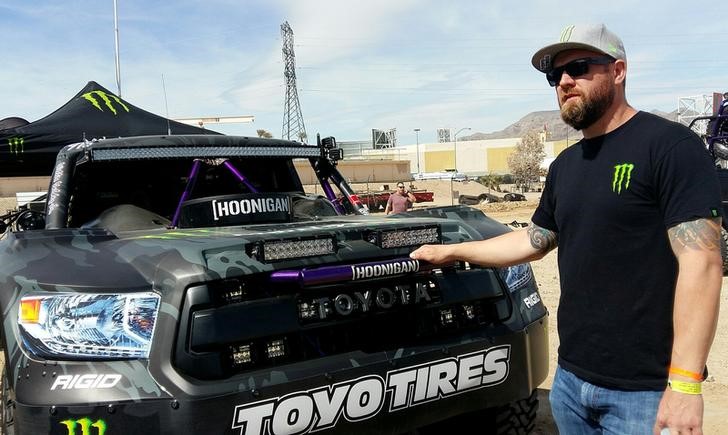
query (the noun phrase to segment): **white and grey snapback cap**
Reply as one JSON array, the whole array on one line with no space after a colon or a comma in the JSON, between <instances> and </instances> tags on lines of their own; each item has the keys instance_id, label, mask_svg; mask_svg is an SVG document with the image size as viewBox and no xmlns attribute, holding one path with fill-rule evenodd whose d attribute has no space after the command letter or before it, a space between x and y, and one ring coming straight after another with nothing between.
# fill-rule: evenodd
<instances>
[{"instance_id":1,"label":"white and grey snapback cap","mask_svg":"<svg viewBox=\"0 0 728 435\"><path fill-rule=\"evenodd\" d=\"M583 49L598 52L612 57L618 59L626 60L626 53L621 39L615 34L606 28L605 24L589 25L580 24L566 26L562 31L558 43L552 44L542 48L536 52L532 58L532 63L535 68L544 73L549 71L553 68L552 63L556 56L563 51L573 49Z\"/></svg>"}]
</instances>

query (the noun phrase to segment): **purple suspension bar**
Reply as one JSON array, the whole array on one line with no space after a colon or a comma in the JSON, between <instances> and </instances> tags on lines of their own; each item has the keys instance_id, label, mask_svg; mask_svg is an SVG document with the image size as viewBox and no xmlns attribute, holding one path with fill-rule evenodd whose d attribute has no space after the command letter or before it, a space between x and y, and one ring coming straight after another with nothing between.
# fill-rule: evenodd
<instances>
[{"instance_id":1,"label":"purple suspension bar","mask_svg":"<svg viewBox=\"0 0 728 435\"><path fill-rule=\"evenodd\" d=\"M341 203L337 200L336 195L333 190L329 183L327 179L321 179L321 185L326 195L329 200L334 206L339 214L345 214L345 210Z\"/></svg>"},{"instance_id":2,"label":"purple suspension bar","mask_svg":"<svg viewBox=\"0 0 728 435\"><path fill-rule=\"evenodd\" d=\"M176 227L178 223L180 215L183 202L185 202L190 195L191 191L194 186L201 162L199 159L195 159L184 191L180 199L173 218L171 225L172 227Z\"/></svg>"},{"instance_id":3,"label":"purple suspension bar","mask_svg":"<svg viewBox=\"0 0 728 435\"><path fill-rule=\"evenodd\" d=\"M248 189L249 189L251 193L259 193L258 191L228 160L224 160L223 165L231 171L236 177L240 181L245 184Z\"/></svg>"}]
</instances>

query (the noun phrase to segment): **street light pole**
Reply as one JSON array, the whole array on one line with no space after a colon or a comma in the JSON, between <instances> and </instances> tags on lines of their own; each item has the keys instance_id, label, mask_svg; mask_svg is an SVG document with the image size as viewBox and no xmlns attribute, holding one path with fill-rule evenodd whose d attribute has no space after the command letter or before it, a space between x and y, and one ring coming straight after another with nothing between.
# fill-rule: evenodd
<instances>
[{"instance_id":1,"label":"street light pole","mask_svg":"<svg viewBox=\"0 0 728 435\"><path fill-rule=\"evenodd\" d=\"M457 135L463 131L466 130L471 130L471 128L470 127L466 127L458 130L454 135L454 161L455 171L457 174Z\"/></svg>"},{"instance_id":2,"label":"street light pole","mask_svg":"<svg viewBox=\"0 0 728 435\"><path fill-rule=\"evenodd\" d=\"M121 90L120 62L119 59L119 32L118 27L117 4L117 0L114 0L113 4L114 12L114 24L115 46L115 62L116 76L118 96L120 98L122 97Z\"/></svg>"},{"instance_id":3,"label":"street light pole","mask_svg":"<svg viewBox=\"0 0 728 435\"><path fill-rule=\"evenodd\" d=\"M419 128L415 128L414 130L416 134L416 142L417 162L417 173L419 174L421 173L420 166L420 161L419 142L419 133L421 129Z\"/></svg>"}]
</instances>

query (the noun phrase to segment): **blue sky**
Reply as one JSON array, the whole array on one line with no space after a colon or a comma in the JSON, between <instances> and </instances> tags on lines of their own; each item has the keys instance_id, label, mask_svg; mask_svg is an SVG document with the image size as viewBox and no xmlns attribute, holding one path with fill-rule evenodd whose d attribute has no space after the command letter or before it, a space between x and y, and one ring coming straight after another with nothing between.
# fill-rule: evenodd
<instances>
[{"instance_id":1,"label":"blue sky","mask_svg":"<svg viewBox=\"0 0 728 435\"><path fill-rule=\"evenodd\" d=\"M299 97L309 138L332 135L343 141L371 139L371 128L397 128L399 143L415 143L414 129L420 127L419 142L435 142L437 127L472 128L472 132L489 132L502 129L531 111L556 109L555 96L542 75L530 66L530 57L541 46L555 42L564 24L604 22L623 38L628 58L628 101L638 109L670 111L677 109L679 97L728 91L728 1L616 0L597 2L552 1L332 0L217 0L195 1L118 0L122 98L142 108L170 118L255 115L253 124L211 125L207 127L230 134L255 135L256 129L265 129L281 137L285 86L279 25L288 20L294 32ZM17 115L33 122L66 102L91 79L116 93L117 89L114 57L113 0L38 1L0 0L0 33L3 38L0 73L0 118ZM165 105L162 74L165 82L168 111Z\"/></svg>"}]
</instances>

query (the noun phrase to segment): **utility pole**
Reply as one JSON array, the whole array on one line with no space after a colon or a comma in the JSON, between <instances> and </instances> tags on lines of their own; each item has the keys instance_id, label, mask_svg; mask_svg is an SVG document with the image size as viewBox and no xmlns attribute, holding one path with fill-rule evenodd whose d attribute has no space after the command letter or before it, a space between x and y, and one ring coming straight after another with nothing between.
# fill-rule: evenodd
<instances>
[{"instance_id":1,"label":"utility pole","mask_svg":"<svg viewBox=\"0 0 728 435\"><path fill-rule=\"evenodd\" d=\"M421 173L420 166L420 161L419 140L419 132L422 130L419 128L415 128L414 130L416 134L416 142L417 162L417 174Z\"/></svg>"},{"instance_id":2,"label":"utility pole","mask_svg":"<svg viewBox=\"0 0 728 435\"><path fill-rule=\"evenodd\" d=\"M117 4L117 0L114 0L113 4L114 10L114 23L115 45L115 65L116 73L117 89L118 97L121 98L122 97L121 88L121 75L120 71L119 48L119 32L118 25Z\"/></svg>"},{"instance_id":3,"label":"utility pole","mask_svg":"<svg viewBox=\"0 0 728 435\"><path fill-rule=\"evenodd\" d=\"M282 133L283 139L304 141L307 136L305 129L302 113L298 97L296 81L294 43L293 32L287 21L281 25L281 33L283 41L283 45L284 75L286 83L286 92L284 106L284 115Z\"/></svg>"}]
</instances>

